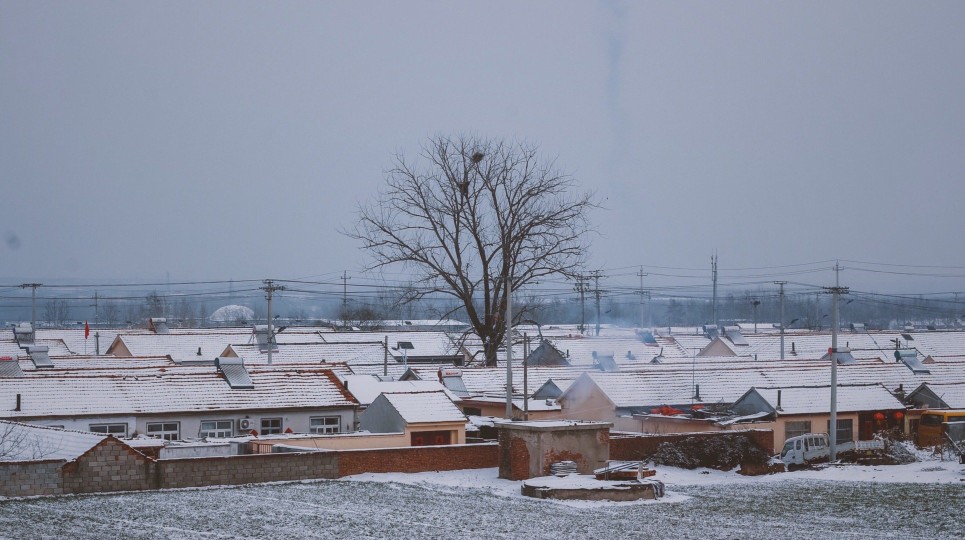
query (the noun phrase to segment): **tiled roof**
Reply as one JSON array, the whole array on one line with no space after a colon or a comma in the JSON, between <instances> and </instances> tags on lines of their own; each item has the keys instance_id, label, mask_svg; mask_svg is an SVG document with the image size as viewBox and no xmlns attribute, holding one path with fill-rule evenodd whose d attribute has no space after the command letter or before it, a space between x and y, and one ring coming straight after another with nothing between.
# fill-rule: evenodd
<instances>
[{"instance_id":1,"label":"tiled roof","mask_svg":"<svg viewBox=\"0 0 965 540\"><path fill-rule=\"evenodd\" d=\"M965 382L960 382L956 383L949 383L945 384L937 383L928 383L926 386L951 408L956 409L965 409Z\"/></svg>"},{"instance_id":2,"label":"tiled roof","mask_svg":"<svg viewBox=\"0 0 965 540\"><path fill-rule=\"evenodd\" d=\"M369 342L351 343L339 342L333 343L316 342L312 343L279 343L277 350L272 353L272 362L299 363L338 362L352 365L359 364L372 364L382 366L384 357L384 345L380 342ZM236 355L242 357L249 364L260 364L267 363L267 352L262 352L257 345L249 344L238 345L234 344L229 347ZM389 364L396 363L394 359L390 357Z\"/></svg>"},{"instance_id":3,"label":"tiled roof","mask_svg":"<svg viewBox=\"0 0 965 540\"><path fill-rule=\"evenodd\" d=\"M58 416L73 416L133 414L298 408L351 407L355 405L353 398L345 391L330 369L304 369L254 368L248 370L255 389L232 389L213 366L180 366L175 369L124 370L118 374L55 375L6 379L0 387L0 402L13 403L16 394L22 395L22 410L0 412L7 419Z\"/></svg>"},{"instance_id":4,"label":"tiled roof","mask_svg":"<svg viewBox=\"0 0 965 540\"><path fill-rule=\"evenodd\" d=\"M351 375L344 378L350 393L363 405L367 405L371 403L382 393L413 392L428 392L443 391L451 401L458 401L459 398L450 392L440 383L436 381L382 381L370 375Z\"/></svg>"},{"instance_id":5,"label":"tiled roof","mask_svg":"<svg viewBox=\"0 0 965 540\"><path fill-rule=\"evenodd\" d=\"M777 408L777 393L781 390L781 408L777 413L786 415L797 414L812 414L827 413L830 409L831 385L815 387L811 386L792 386L780 388L754 388L773 408ZM904 409L905 405L880 385L873 384L869 385L838 385L836 400L838 412L856 412Z\"/></svg>"},{"instance_id":6,"label":"tiled roof","mask_svg":"<svg viewBox=\"0 0 965 540\"><path fill-rule=\"evenodd\" d=\"M108 436L98 434L17 423L0 420L0 461L64 460L71 461L79 457L104 440Z\"/></svg>"},{"instance_id":7,"label":"tiled roof","mask_svg":"<svg viewBox=\"0 0 965 540\"><path fill-rule=\"evenodd\" d=\"M428 392L383 393L382 396L396 409L407 424L431 422L465 422L466 418L463 414L442 391Z\"/></svg>"}]
</instances>

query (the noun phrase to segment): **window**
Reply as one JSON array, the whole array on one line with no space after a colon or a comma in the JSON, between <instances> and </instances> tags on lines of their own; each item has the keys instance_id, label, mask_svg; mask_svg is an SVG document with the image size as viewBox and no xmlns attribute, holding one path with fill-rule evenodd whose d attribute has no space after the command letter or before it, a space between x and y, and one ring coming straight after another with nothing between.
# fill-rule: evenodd
<instances>
[{"instance_id":1,"label":"window","mask_svg":"<svg viewBox=\"0 0 965 540\"><path fill-rule=\"evenodd\" d=\"M179 431L179 422L159 422L157 423L147 423L146 427L147 433L146 431L147 436L152 437L159 438L170 441L180 440Z\"/></svg>"},{"instance_id":2,"label":"window","mask_svg":"<svg viewBox=\"0 0 965 540\"><path fill-rule=\"evenodd\" d=\"M325 417L314 417L310 418L310 427L309 432L316 434L331 434L340 433L340 424L341 418L338 416L327 416Z\"/></svg>"},{"instance_id":3,"label":"window","mask_svg":"<svg viewBox=\"0 0 965 540\"><path fill-rule=\"evenodd\" d=\"M233 436L233 422L230 420L215 420L213 421L202 421L199 435L203 438L225 438Z\"/></svg>"},{"instance_id":4,"label":"window","mask_svg":"<svg viewBox=\"0 0 965 540\"><path fill-rule=\"evenodd\" d=\"M463 411L466 416L482 416L481 408L473 407L464 407Z\"/></svg>"},{"instance_id":5,"label":"window","mask_svg":"<svg viewBox=\"0 0 965 540\"><path fill-rule=\"evenodd\" d=\"M261 429L260 431L262 435L277 434L282 433L282 418L263 418L261 421Z\"/></svg>"},{"instance_id":6,"label":"window","mask_svg":"<svg viewBox=\"0 0 965 540\"><path fill-rule=\"evenodd\" d=\"M785 440L789 439L793 437L800 436L811 432L811 421L796 421L792 422L790 421L785 423Z\"/></svg>"},{"instance_id":7,"label":"window","mask_svg":"<svg viewBox=\"0 0 965 540\"><path fill-rule=\"evenodd\" d=\"M853 441L853 419L837 420L836 442ZM827 422L828 429L830 430L830 419Z\"/></svg>"},{"instance_id":8,"label":"window","mask_svg":"<svg viewBox=\"0 0 965 540\"><path fill-rule=\"evenodd\" d=\"M104 434L113 435L117 437L127 437L127 423L117 423L115 424L93 424L89 425L89 431L96 433L100 433Z\"/></svg>"}]
</instances>

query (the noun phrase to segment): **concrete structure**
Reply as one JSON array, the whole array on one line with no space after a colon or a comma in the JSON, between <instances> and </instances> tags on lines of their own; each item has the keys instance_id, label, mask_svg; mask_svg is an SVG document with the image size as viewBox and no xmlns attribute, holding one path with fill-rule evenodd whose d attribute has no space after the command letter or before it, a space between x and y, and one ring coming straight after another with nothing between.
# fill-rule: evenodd
<instances>
[{"instance_id":1,"label":"concrete structure","mask_svg":"<svg viewBox=\"0 0 965 540\"><path fill-rule=\"evenodd\" d=\"M580 474L590 474L609 459L609 430L612 424L603 422L554 421L504 422L496 424L499 438L499 477L512 480L520 480L549 475L551 464L562 461L574 461Z\"/></svg>"}]
</instances>

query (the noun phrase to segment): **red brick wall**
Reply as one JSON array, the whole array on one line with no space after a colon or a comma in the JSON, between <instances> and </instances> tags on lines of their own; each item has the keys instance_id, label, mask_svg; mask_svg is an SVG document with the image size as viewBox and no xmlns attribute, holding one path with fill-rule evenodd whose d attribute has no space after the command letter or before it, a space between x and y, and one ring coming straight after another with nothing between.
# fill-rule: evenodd
<instances>
[{"instance_id":1,"label":"red brick wall","mask_svg":"<svg viewBox=\"0 0 965 540\"><path fill-rule=\"evenodd\" d=\"M486 468L498 466L498 446L495 442L469 445L433 446L363 450L343 450L332 452L337 455L338 477L370 472L418 472Z\"/></svg>"},{"instance_id":2,"label":"red brick wall","mask_svg":"<svg viewBox=\"0 0 965 540\"><path fill-rule=\"evenodd\" d=\"M773 432L769 430L735 430L733 431L705 432L670 434L639 434L612 434L610 438L610 459L617 460L644 460L656 452L661 443L679 441L689 437L710 438L723 436L744 435L769 455L774 454L773 439Z\"/></svg>"}]
</instances>

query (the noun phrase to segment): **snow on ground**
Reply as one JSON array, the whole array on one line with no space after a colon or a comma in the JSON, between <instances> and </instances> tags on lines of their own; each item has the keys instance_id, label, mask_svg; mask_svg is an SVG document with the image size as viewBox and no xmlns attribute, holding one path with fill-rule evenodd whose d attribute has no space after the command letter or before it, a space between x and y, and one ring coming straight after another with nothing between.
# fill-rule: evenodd
<instances>
[{"instance_id":1,"label":"snow on ground","mask_svg":"<svg viewBox=\"0 0 965 540\"><path fill-rule=\"evenodd\" d=\"M662 466L655 467L657 474L654 478L663 482L671 492L674 486L697 486L727 484L752 484L805 480L860 482L909 483L960 483L965 485L965 465L949 461L929 460L902 465L865 466L852 464L836 465L820 465L812 469L761 476L745 476L733 471L721 471L702 468L691 470ZM519 493L521 482L500 479L496 468L414 473L367 473L343 478L350 481L391 482L413 485L452 487L471 487L488 490L496 494L508 495Z\"/></svg>"}]
</instances>

